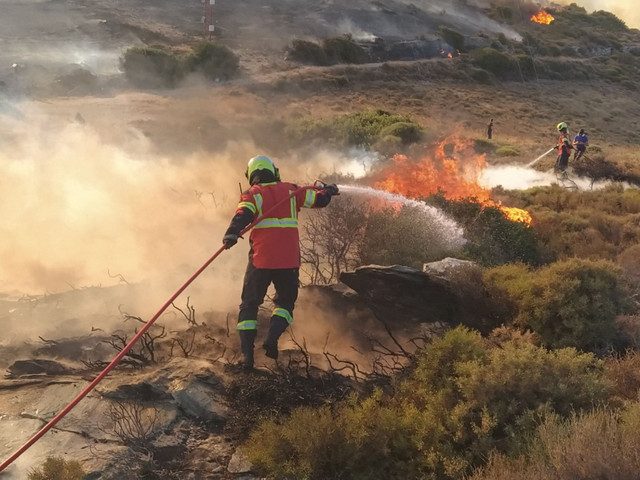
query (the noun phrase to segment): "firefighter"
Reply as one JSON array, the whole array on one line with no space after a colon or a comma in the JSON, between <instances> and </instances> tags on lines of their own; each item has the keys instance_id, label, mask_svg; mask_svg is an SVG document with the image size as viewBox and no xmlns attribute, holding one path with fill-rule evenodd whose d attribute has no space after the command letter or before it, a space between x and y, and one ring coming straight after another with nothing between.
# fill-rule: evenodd
<instances>
[{"instance_id":1,"label":"firefighter","mask_svg":"<svg viewBox=\"0 0 640 480\"><path fill-rule=\"evenodd\" d=\"M574 146L574 153L573 160L574 162L578 160L583 156L586 151L586 148L589 144L588 136L584 129L580 129L579 133L574 138L573 144Z\"/></svg>"},{"instance_id":2,"label":"firefighter","mask_svg":"<svg viewBox=\"0 0 640 480\"><path fill-rule=\"evenodd\" d=\"M557 145L558 151L558 155L554 170L561 172L565 172L568 166L568 163L570 152L573 148L569 134L568 125L564 122L562 122L557 125L557 129L560 134Z\"/></svg>"},{"instance_id":3,"label":"firefighter","mask_svg":"<svg viewBox=\"0 0 640 480\"><path fill-rule=\"evenodd\" d=\"M263 345L267 357L278 359L278 339L293 320L293 310L298 294L300 253L297 215L302 207L313 208L325 207L329 204L332 196L340 193L336 184L319 187L299 188L293 184L281 181L278 170L272 160L265 156L257 156L249 160L245 174L251 186L248 190L242 193L236 212L223 238L223 244L227 250L237 243L241 231L264 212L269 214L257 223L251 232L249 240L250 244L249 259L245 273L237 325L243 357L242 366L248 370L254 367L254 343L257 333L257 317L259 307L263 302L268 288L272 282L276 292L273 301L275 308L272 313L268 333Z\"/></svg>"}]
</instances>

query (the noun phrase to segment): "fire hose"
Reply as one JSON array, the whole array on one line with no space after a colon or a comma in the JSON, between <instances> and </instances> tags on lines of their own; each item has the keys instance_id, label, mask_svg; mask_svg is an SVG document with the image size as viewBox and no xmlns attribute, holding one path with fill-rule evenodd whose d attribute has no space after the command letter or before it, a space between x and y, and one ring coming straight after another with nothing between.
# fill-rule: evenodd
<instances>
[{"instance_id":1,"label":"fire hose","mask_svg":"<svg viewBox=\"0 0 640 480\"><path fill-rule=\"evenodd\" d=\"M125 356L137 341L144 335L160 316L177 298L221 253L226 248L224 244L179 288L145 324L132 339L105 368L92 382L88 385L62 410L55 416L21 447L0 465L1 473L52 428L74 408L82 399L88 395ZM254 220L240 232L239 236L245 234L270 213L303 190L317 189L326 186L325 182L317 181L313 186L299 187L288 196L275 204Z\"/></svg>"}]
</instances>

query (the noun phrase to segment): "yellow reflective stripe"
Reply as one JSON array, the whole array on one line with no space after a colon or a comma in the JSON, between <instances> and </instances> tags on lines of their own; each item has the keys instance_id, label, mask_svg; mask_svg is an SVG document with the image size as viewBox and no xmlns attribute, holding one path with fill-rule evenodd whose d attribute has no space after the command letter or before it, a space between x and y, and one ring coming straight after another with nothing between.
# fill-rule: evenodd
<instances>
[{"instance_id":1,"label":"yellow reflective stripe","mask_svg":"<svg viewBox=\"0 0 640 480\"><path fill-rule=\"evenodd\" d=\"M237 208L239 209L246 208L250 210L251 212L255 214L256 212L256 207L253 203L249 202L240 202Z\"/></svg>"},{"instance_id":2,"label":"yellow reflective stripe","mask_svg":"<svg viewBox=\"0 0 640 480\"><path fill-rule=\"evenodd\" d=\"M258 215L261 216L262 214L262 208L263 200L262 195L258 193L254 195L255 204L256 204L258 211Z\"/></svg>"},{"instance_id":3,"label":"yellow reflective stripe","mask_svg":"<svg viewBox=\"0 0 640 480\"><path fill-rule=\"evenodd\" d=\"M293 218L282 219L274 218L265 218L256 225L253 229L268 228L297 228L298 224L297 219Z\"/></svg>"},{"instance_id":4,"label":"yellow reflective stripe","mask_svg":"<svg viewBox=\"0 0 640 480\"><path fill-rule=\"evenodd\" d=\"M255 320L245 320L247 321L238 322L236 330L256 330L257 328L257 321Z\"/></svg>"},{"instance_id":5,"label":"yellow reflective stripe","mask_svg":"<svg viewBox=\"0 0 640 480\"><path fill-rule=\"evenodd\" d=\"M305 200L303 206L305 208L310 208L315 204L316 198L316 190L311 189L306 191Z\"/></svg>"},{"instance_id":6,"label":"yellow reflective stripe","mask_svg":"<svg viewBox=\"0 0 640 480\"><path fill-rule=\"evenodd\" d=\"M287 310L279 307L274 309L272 315L275 316L279 316L285 319L288 323L289 324L291 324L293 320L291 313Z\"/></svg>"},{"instance_id":7,"label":"yellow reflective stripe","mask_svg":"<svg viewBox=\"0 0 640 480\"><path fill-rule=\"evenodd\" d=\"M297 218L296 205L295 195L292 195L294 192L294 190L289 190L289 194L291 195L290 201L291 217L292 218Z\"/></svg>"}]
</instances>

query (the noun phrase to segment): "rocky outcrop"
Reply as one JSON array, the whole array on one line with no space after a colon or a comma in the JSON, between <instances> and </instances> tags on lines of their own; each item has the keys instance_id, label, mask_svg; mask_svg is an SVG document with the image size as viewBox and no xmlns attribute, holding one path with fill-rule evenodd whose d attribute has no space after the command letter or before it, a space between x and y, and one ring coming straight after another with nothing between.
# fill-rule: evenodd
<instances>
[{"instance_id":1,"label":"rocky outcrop","mask_svg":"<svg viewBox=\"0 0 640 480\"><path fill-rule=\"evenodd\" d=\"M31 359L27 360L17 360L7 369L6 378L16 378L35 375L45 375L49 376L58 375L63 375L71 373L73 370L56 361L41 359Z\"/></svg>"},{"instance_id":2,"label":"rocky outcrop","mask_svg":"<svg viewBox=\"0 0 640 480\"><path fill-rule=\"evenodd\" d=\"M390 325L401 326L416 323L444 323L452 326L463 324L483 332L491 331L497 321L489 294L483 286L480 269L474 263L455 259L448 258L441 261L425 265L422 271L401 265L387 266L370 265L358 268L354 271L344 273L339 277L342 282L357 292L377 318Z\"/></svg>"}]
</instances>

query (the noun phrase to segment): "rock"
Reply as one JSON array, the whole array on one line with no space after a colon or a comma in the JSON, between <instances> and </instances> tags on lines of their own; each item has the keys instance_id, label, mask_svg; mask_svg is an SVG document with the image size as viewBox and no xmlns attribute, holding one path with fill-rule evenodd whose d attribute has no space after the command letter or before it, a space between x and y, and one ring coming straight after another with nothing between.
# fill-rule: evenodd
<instances>
[{"instance_id":1,"label":"rock","mask_svg":"<svg viewBox=\"0 0 640 480\"><path fill-rule=\"evenodd\" d=\"M109 391L101 391L100 393L106 398L118 400L135 400L141 402L151 402L171 400L173 398L170 393L158 386L146 381L144 381L137 384L131 384L119 385L115 390Z\"/></svg>"},{"instance_id":2,"label":"rock","mask_svg":"<svg viewBox=\"0 0 640 480\"><path fill-rule=\"evenodd\" d=\"M396 265L388 267L372 265L357 268L354 272L346 272L340 275L340 280L357 292L365 301L378 318L386 322L403 321L409 320L416 323L444 321L448 323L454 319L456 297L450 284L445 279L429 275L413 268Z\"/></svg>"},{"instance_id":3,"label":"rock","mask_svg":"<svg viewBox=\"0 0 640 480\"><path fill-rule=\"evenodd\" d=\"M152 442L154 459L160 463L168 463L177 459L186 453L186 447L184 443L184 440L175 435L168 435L164 434Z\"/></svg>"},{"instance_id":4,"label":"rock","mask_svg":"<svg viewBox=\"0 0 640 480\"><path fill-rule=\"evenodd\" d=\"M359 267L355 271L342 273L339 279L358 293L378 319L393 327L406 327L423 324L421 330L425 331L424 324L441 323L450 326L462 324L486 333L502 322L497 317L493 303L482 282L482 271L472 262L451 258L447 258L441 261L425 264L423 272L409 267L396 265L387 267L374 265Z\"/></svg>"},{"instance_id":5,"label":"rock","mask_svg":"<svg viewBox=\"0 0 640 480\"><path fill-rule=\"evenodd\" d=\"M8 368L6 377L15 378L28 375L63 375L71 373L72 370L58 362L52 360L36 359L32 359L28 360L20 360L15 362Z\"/></svg>"},{"instance_id":6,"label":"rock","mask_svg":"<svg viewBox=\"0 0 640 480\"><path fill-rule=\"evenodd\" d=\"M437 275L446 278L451 278L453 273L469 268L475 268L478 266L474 262L448 257L439 261L427 263L423 265L423 271L424 273Z\"/></svg>"},{"instance_id":7,"label":"rock","mask_svg":"<svg viewBox=\"0 0 640 480\"><path fill-rule=\"evenodd\" d=\"M172 386L172 396L181 409L189 416L196 417L207 421L226 422L227 416L227 410L218 394L209 386L204 384L197 380L190 380L188 381L175 381Z\"/></svg>"},{"instance_id":8,"label":"rock","mask_svg":"<svg viewBox=\"0 0 640 480\"><path fill-rule=\"evenodd\" d=\"M251 470L253 467L251 463L242 453L236 451L232 456L227 467L227 469L230 473L239 474L251 472Z\"/></svg>"}]
</instances>

